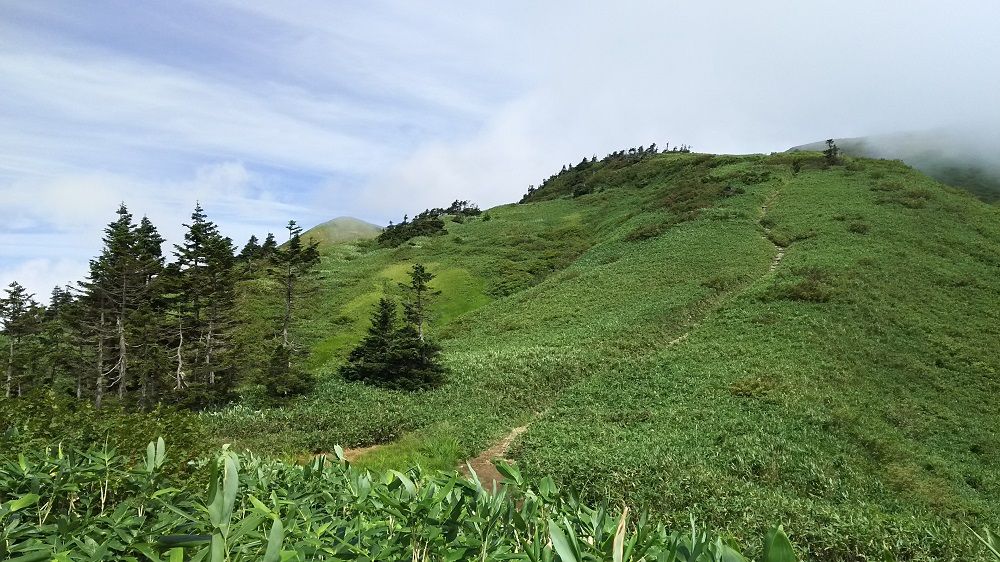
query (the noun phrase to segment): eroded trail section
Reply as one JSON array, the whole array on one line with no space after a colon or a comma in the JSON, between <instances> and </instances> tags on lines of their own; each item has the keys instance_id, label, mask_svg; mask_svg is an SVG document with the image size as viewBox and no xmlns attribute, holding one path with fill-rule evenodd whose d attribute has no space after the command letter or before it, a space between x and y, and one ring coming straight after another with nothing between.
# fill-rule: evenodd
<instances>
[{"instance_id":1,"label":"eroded trail section","mask_svg":"<svg viewBox=\"0 0 1000 562\"><path fill-rule=\"evenodd\" d=\"M492 490L494 483L499 486L503 481L503 476L497 469L494 463L502 460L509 461L506 456L514 440L528 429L528 425L523 425L512 429L506 436L489 448L459 467L460 471L467 476L469 466L474 470L485 489Z\"/></svg>"},{"instance_id":2,"label":"eroded trail section","mask_svg":"<svg viewBox=\"0 0 1000 562\"><path fill-rule=\"evenodd\" d=\"M775 248L775 254L769 267L769 272L775 271L785 255L786 247L780 245L774 241L770 228L765 220L770 206L778 196L778 192L776 189L768 198L761 207L761 213L758 223L764 233L762 237L769 241Z\"/></svg>"}]
</instances>

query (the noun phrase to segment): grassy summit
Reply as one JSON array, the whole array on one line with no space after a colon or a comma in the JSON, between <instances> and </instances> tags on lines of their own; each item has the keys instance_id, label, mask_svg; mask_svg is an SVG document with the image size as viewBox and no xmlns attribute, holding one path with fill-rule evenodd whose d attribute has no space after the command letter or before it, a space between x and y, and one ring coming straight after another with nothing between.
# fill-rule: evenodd
<instances>
[{"instance_id":1,"label":"grassy summit","mask_svg":"<svg viewBox=\"0 0 1000 562\"><path fill-rule=\"evenodd\" d=\"M811 558L830 560L877 558L888 547L901 559L967 559L977 551L962 524L977 527L1000 519L1000 352L1000 211L895 161L854 159L828 168L818 152L799 152L765 156L721 156L670 153L589 163L552 177L523 202L490 209L483 217L448 223L446 235L418 238L391 250L366 242L326 246L318 282L296 330L312 347L311 363L322 379L317 392L285 408L250 413L237 409L212 418L224 439L262 451L303 452L392 442L373 463L448 467L489 447L515 426L528 426L511 451L529 476L550 474L592 499L621 500L679 528L692 516L749 544L774 522L783 522ZM335 372L364 331L370 310L381 294L394 292L413 261L426 263L442 293L430 329L443 343L451 380L438 390L409 394L343 382Z\"/></svg>"},{"instance_id":2,"label":"grassy summit","mask_svg":"<svg viewBox=\"0 0 1000 562\"><path fill-rule=\"evenodd\" d=\"M382 227L351 217L338 217L317 225L303 233L303 239L307 240L312 238L324 246L334 244L372 239L378 236L381 231Z\"/></svg>"}]
</instances>

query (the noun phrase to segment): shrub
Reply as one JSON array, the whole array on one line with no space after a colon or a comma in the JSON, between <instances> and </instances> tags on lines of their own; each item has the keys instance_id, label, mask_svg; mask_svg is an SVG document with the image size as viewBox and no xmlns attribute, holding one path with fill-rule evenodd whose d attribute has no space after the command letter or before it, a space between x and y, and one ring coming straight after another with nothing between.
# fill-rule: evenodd
<instances>
[{"instance_id":1,"label":"shrub","mask_svg":"<svg viewBox=\"0 0 1000 562\"><path fill-rule=\"evenodd\" d=\"M775 288L772 292L773 297L782 299L807 302L820 303L828 302L832 297L834 293L829 274L817 267L804 267L794 271L797 277L794 281Z\"/></svg>"},{"instance_id":2,"label":"shrub","mask_svg":"<svg viewBox=\"0 0 1000 562\"><path fill-rule=\"evenodd\" d=\"M672 224L669 222L661 222L642 226L637 228L625 236L626 241L634 242L647 240L661 236Z\"/></svg>"},{"instance_id":3,"label":"shrub","mask_svg":"<svg viewBox=\"0 0 1000 562\"><path fill-rule=\"evenodd\" d=\"M870 229L870 225L868 223L861 221L854 221L848 225L848 229L850 232L863 235L868 233Z\"/></svg>"}]
</instances>

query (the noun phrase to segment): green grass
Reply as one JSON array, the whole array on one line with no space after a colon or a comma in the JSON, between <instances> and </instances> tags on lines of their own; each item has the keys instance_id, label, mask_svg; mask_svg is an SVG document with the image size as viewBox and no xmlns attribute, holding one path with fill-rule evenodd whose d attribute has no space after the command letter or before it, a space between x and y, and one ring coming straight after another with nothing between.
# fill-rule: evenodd
<instances>
[{"instance_id":1,"label":"green grass","mask_svg":"<svg viewBox=\"0 0 1000 562\"><path fill-rule=\"evenodd\" d=\"M382 229L381 227L352 217L339 217L313 227L303 233L303 240L312 239L324 246L373 239L378 236Z\"/></svg>"},{"instance_id":2,"label":"green grass","mask_svg":"<svg viewBox=\"0 0 1000 562\"><path fill-rule=\"evenodd\" d=\"M1000 310L1000 217L997 210L892 161L857 160L827 169L816 152L743 157L669 153L632 165L558 177L529 203L490 209L491 220L447 224L448 233L385 250L363 243L326 249L317 286L302 307L296 335L314 349L312 364L322 381L316 393L279 410L222 412L212 417L219 438L261 451L298 452L398 441L376 462L383 467L436 458L434 442L455 444L447 456L469 457L484 449L516 426L535 420L513 450L525 473L577 487L589 499L621 500L676 527L693 516L747 543L776 521L784 522L813 560L880 558L886 549L902 560L972 559L981 551L962 524L978 527L1000 520L1000 402L1000 354L996 354ZM413 261L428 263L443 294L432 327L444 346L450 381L440 389L410 395L340 381L335 370L365 329L371 303L396 284ZM775 243L787 252L774 272ZM573 197L582 181L592 193Z\"/></svg>"}]
</instances>

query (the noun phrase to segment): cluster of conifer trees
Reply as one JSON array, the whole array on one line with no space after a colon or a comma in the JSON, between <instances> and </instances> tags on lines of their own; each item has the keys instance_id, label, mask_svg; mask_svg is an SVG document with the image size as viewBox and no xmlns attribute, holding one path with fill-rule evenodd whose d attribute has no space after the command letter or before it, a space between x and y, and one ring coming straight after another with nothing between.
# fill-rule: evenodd
<instances>
[{"instance_id":1,"label":"cluster of conifer trees","mask_svg":"<svg viewBox=\"0 0 1000 562\"><path fill-rule=\"evenodd\" d=\"M275 348L263 382L276 395L303 390L309 381L282 379L306 377L294 369L288 332L299 281L319 260L317 245L301 241L301 229L291 220L288 225L289 240L280 247L270 233L261 245L253 236L238 256L231 239L222 235L200 206L196 206L181 244L175 244L169 264L162 251L163 239L146 216L137 223L123 203L115 220L105 228L101 253L90 261L88 277L74 286L54 288L48 306L39 305L23 286L13 282L0 302L0 312L7 351L3 389L7 398L41 390L92 400L98 408L111 399L142 410L163 402L199 408L229 400L242 372L248 371L233 347L238 282L248 276L266 275L275 279L283 295L284 311L272 335Z\"/></svg>"},{"instance_id":2,"label":"cluster of conifer trees","mask_svg":"<svg viewBox=\"0 0 1000 562\"><path fill-rule=\"evenodd\" d=\"M367 334L349 355L348 360L341 368L341 374L346 380L359 381L379 386L403 390L423 390L439 385L444 379L444 368L439 360L440 346L428 337L425 330L432 300L441 293L430 288L429 283L435 276L418 263L410 270L410 284L399 284L403 292L403 322L400 321L395 300L387 297L381 298L376 305Z\"/></svg>"},{"instance_id":3,"label":"cluster of conifer trees","mask_svg":"<svg viewBox=\"0 0 1000 562\"><path fill-rule=\"evenodd\" d=\"M467 217L479 216L481 212L477 205L466 200L455 200L449 207L428 209L414 216L412 220L405 214L401 223L395 224L391 222L382 232L376 240L380 245L388 247L396 247L417 236L431 236L445 232L445 224L443 218L449 215L460 221Z\"/></svg>"},{"instance_id":4,"label":"cluster of conifer trees","mask_svg":"<svg viewBox=\"0 0 1000 562\"><path fill-rule=\"evenodd\" d=\"M642 146L619 150L608 154L598 162L596 154L589 158L585 157L576 165L571 163L563 166L560 172L552 175L541 182L538 187L530 185L526 193L518 203L524 203L533 200L534 196L554 180L568 174L578 174L583 171L598 163L621 166L633 164L655 155L665 153L691 153L691 145L682 144L671 147L668 142L662 152L654 142L647 147ZM576 197L590 192L586 186L573 189L572 195Z\"/></svg>"}]
</instances>

